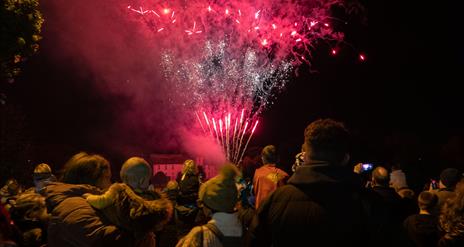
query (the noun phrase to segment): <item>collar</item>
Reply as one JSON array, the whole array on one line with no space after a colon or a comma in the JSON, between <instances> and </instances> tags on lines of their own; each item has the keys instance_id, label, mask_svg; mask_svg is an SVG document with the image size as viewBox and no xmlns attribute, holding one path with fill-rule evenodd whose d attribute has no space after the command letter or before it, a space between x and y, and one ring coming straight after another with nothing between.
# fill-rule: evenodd
<instances>
[{"instance_id":1,"label":"collar","mask_svg":"<svg viewBox=\"0 0 464 247\"><path fill-rule=\"evenodd\" d=\"M214 224L221 232L224 236L242 236L242 226L238 218L238 214L236 213L231 213L217 212L212 215L212 219L208 222Z\"/></svg>"},{"instance_id":2,"label":"collar","mask_svg":"<svg viewBox=\"0 0 464 247\"><path fill-rule=\"evenodd\" d=\"M289 184L298 185L325 184L346 184L353 185L357 187L362 187L361 182L358 175L353 172L346 167L337 165L332 165L327 162L323 161L312 161L299 167L288 181Z\"/></svg>"}]
</instances>

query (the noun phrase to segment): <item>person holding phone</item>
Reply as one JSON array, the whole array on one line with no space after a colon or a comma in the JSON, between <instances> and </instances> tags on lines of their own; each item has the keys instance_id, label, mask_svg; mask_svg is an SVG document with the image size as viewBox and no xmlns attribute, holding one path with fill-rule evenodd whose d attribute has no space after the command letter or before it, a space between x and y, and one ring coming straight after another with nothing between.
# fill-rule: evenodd
<instances>
[{"instance_id":1,"label":"person holding phone","mask_svg":"<svg viewBox=\"0 0 464 247\"><path fill-rule=\"evenodd\" d=\"M437 195L438 199L437 208L436 206L435 214L439 214L441 209L446 201L451 198L455 195L454 189L455 190L456 185L462 177L462 175L457 169L453 168L446 168L441 172L440 176L440 180L438 181L438 185L431 183L429 190ZM433 188L435 185L436 189Z\"/></svg>"}]
</instances>

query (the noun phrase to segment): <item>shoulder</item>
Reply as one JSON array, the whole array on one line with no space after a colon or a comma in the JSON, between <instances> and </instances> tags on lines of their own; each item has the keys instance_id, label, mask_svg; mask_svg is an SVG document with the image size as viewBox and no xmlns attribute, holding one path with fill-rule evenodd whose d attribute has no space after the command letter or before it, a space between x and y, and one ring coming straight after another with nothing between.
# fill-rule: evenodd
<instances>
[{"instance_id":1,"label":"shoulder","mask_svg":"<svg viewBox=\"0 0 464 247\"><path fill-rule=\"evenodd\" d=\"M256 169L254 175L255 177L260 176L261 176L262 173L266 173L267 167L266 169L266 165L265 167L264 165Z\"/></svg>"},{"instance_id":2,"label":"shoulder","mask_svg":"<svg viewBox=\"0 0 464 247\"><path fill-rule=\"evenodd\" d=\"M112 184L108 190L114 190L118 191L123 190L130 189L130 187L123 183L115 183L113 184Z\"/></svg>"},{"instance_id":3,"label":"shoulder","mask_svg":"<svg viewBox=\"0 0 464 247\"><path fill-rule=\"evenodd\" d=\"M278 188L277 188L274 194L278 195L282 194L295 193L299 193L299 192L303 193L300 189L295 186L291 184L287 184L282 186Z\"/></svg>"},{"instance_id":4,"label":"shoulder","mask_svg":"<svg viewBox=\"0 0 464 247\"><path fill-rule=\"evenodd\" d=\"M411 215L406 218L403 223L403 224L405 227L415 222L417 217L419 216L415 214L413 215Z\"/></svg>"},{"instance_id":5,"label":"shoulder","mask_svg":"<svg viewBox=\"0 0 464 247\"><path fill-rule=\"evenodd\" d=\"M277 168L279 173L283 176L286 177L288 177L290 175L282 169L281 168Z\"/></svg>"},{"instance_id":6,"label":"shoulder","mask_svg":"<svg viewBox=\"0 0 464 247\"><path fill-rule=\"evenodd\" d=\"M304 192L293 185L286 184L277 188L265 201L272 204L276 203L280 204L281 203L289 203L290 201L297 200L297 201L304 200L309 200Z\"/></svg>"},{"instance_id":7,"label":"shoulder","mask_svg":"<svg viewBox=\"0 0 464 247\"><path fill-rule=\"evenodd\" d=\"M49 226L49 237L55 240L85 243L92 243L124 241L126 240L130 242L130 236L123 237L123 234L118 227L105 223L108 220L101 220L103 216L90 206L84 198L80 197L73 197L63 200L52 212L52 220ZM93 246L97 246L96 244L92 244Z\"/></svg>"},{"instance_id":8,"label":"shoulder","mask_svg":"<svg viewBox=\"0 0 464 247\"><path fill-rule=\"evenodd\" d=\"M201 246L201 237L203 229L202 228L204 227L198 226L196 227L195 227L185 236L177 243L176 247L197 247Z\"/></svg>"}]
</instances>

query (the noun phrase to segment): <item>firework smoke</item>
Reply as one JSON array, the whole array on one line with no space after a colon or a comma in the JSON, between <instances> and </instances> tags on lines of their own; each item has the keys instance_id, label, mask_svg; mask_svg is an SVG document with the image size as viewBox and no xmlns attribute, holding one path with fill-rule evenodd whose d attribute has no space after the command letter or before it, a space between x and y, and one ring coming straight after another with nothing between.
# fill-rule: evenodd
<instances>
[{"instance_id":1,"label":"firework smoke","mask_svg":"<svg viewBox=\"0 0 464 247\"><path fill-rule=\"evenodd\" d=\"M136 21L142 22L147 29L150 37L157 40L163 52L161 62L165 80L173 85L172 96L173 102L194 112L198 123L205 135L211 136L224 151L226 158L234 162L240 162L258 123L257 117L272 101L274 96L283 90L295 67L302 63L311 63L311 50L316 43L322 40L337 43L343 39L343 34L333 31L329 11L330 7L339 2L318 0L298 2L274 1L253 1L236 0L227 2L217 1L213 3L206 1L176 1L168 2L152 1L134 2L127 6L127 10ZM232 129L230 115L236 120ZM238 121L239 109L242 109L240 121ZM243 121L244 111L248 115Z\"/></svg>"},{"instance_id":2,"label":"firework smoke","mask_svg":"<svg viewBox=\"0 0 464 247\"><path fill-rule=\"evenodd\" d=\"M317 0L297 1L278 0L272 1L194 1L117 0L99 1L83 0L79 1L49 1L43 3L44 14L48 21L43 47L57 62L81 77L82 81L71 82L88 94L105 100L105 116L91 116L96 121L104 117L105 121L101 126L90 124L92 131L87 131L87 142L94 146L108 148L109 152L124 156L156 152L186 152L194 156L208 150L216 153L208 155L217 160L221 156L239 160L248 141L261 112L272 103L278 93L285 88L288 78L299 64L312 62L311 52L318 43L325 42L338 52L338 44L343 36L334 30L336 26L330 17L329 8L338 2ZM221 134L224 149L219 146ZM223 127L220 135L220 118ZM264 124L260 121L256 129ZM207 145L201 150L196 147Z\"/></svg>"}]
</instances>

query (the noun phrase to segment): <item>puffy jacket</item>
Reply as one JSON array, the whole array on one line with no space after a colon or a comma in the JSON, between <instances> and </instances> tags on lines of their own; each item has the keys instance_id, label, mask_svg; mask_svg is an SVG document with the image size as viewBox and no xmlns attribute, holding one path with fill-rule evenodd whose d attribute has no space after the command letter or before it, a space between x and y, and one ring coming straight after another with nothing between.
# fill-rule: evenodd
<instances>
[{"instance_id":1,"label":"puffy jacket","mask_svg":"<svg viewBox=\"0 0 464 247\"><path fill-rule=\"evenodd\" d=\"M48 229L48 247L61 247L66 246L73 247L110 246L114 247L121 246L154 246L149 243L136 242L132 235L128 232L123 231L115 226L108 223L102 214L90 206L82 196L85 193L100 194L101 192L95 187L88 185L80 185L57 183L51 183L46 187L45 192L47 207L52 216Z\"/></svg>"}]
</instances>

